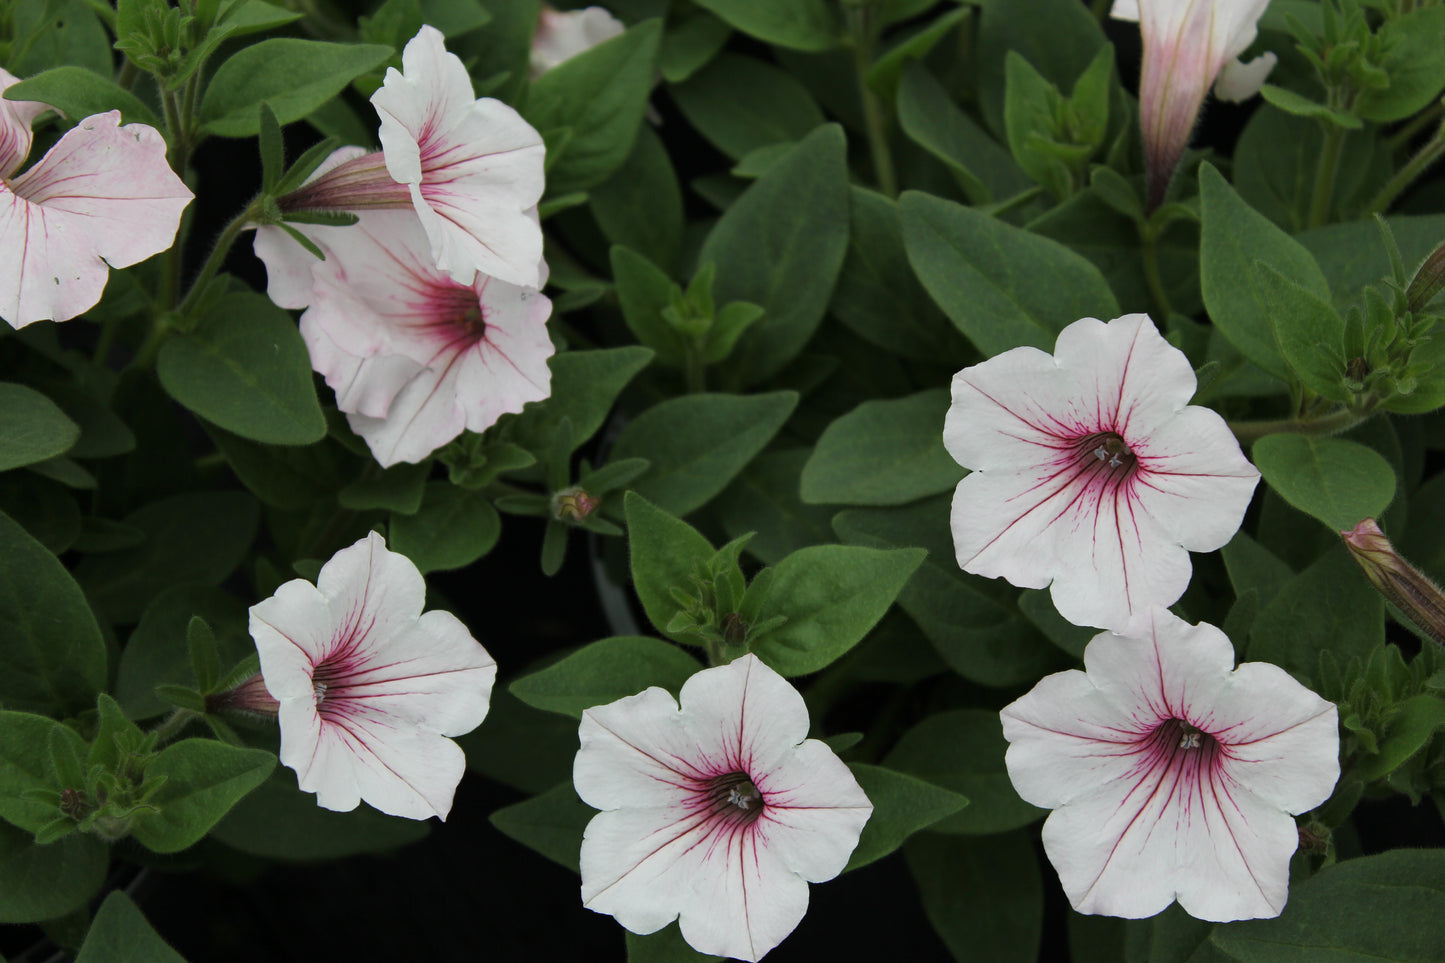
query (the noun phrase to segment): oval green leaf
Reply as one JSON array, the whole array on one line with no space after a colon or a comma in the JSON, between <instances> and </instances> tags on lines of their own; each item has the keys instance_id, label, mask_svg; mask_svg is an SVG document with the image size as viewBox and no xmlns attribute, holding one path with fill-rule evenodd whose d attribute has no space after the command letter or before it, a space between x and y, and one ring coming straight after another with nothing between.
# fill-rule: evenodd
<instances>
[{"instance_id":1,"label":"oval green leaf","mask_svg":"<svg viewBox=\"0 0 1445 963\"><path fill-rule=\"evenodd\" d=\"M1366 518L1377 518L1393 500L1396 482L1393 470L1383 456L1359 443L1337 438L1318 438L1282 432L1262 438L1253 446L1252 455L1267 484L1292 506L1314 517L1336 531L1347 531Z\"/></svg>"}]
</instances>

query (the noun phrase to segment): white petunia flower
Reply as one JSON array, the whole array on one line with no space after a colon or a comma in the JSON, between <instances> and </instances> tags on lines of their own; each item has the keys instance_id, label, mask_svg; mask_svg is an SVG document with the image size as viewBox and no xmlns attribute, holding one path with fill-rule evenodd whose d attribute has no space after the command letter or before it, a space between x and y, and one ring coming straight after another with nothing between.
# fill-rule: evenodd
<instances>
[{"instance_id":1,"label":"white petunia flower","mask_svg":"<svg viewBox=\"0 0 1445 963\"><path fill-rule=\"evenodd\" d=\"M316 793L319 806L336 811L352 811L362 799L381 812L409 818L446 817L466 765L462 750L449 738L470 732L485 719L496 672L495 662L453 614L438 610L422 613L426 586L417 568L405 556L389 551L376 532L334 555L321 569L316 586L300 578L283 584L273 596L250 608L250 632L256 644L266 688L279 703L280 761L297 772L300 789Z\"/></svg>"},{"instance_id":2,"label":"white petunia flower","mask_svg":"<svg viewBox=\"0 0 1445 963\"><path fill-rule=\"evenodd\" d=\"M583 905L611 916L633 933L650 934L678 918L683 939L700 952L755 962L791 933L807 910L809 883L832 879L842 871L873 808L849 770L823 742L806 738L809 722L803 699L783 678L750 654L728 665L700 671L684 684L678 701L660 687L585 711L579 731L581 746L574 764L574 784L581 799L601 811L587 826L581 852Z\"/></svg>"},{"instance_id":3,"label":"white petunia flower","mask_svg":"<svg viewBox=\"0 0 1445 963\"><path fill-rule=\"evenodd\" d=\"M543 4L530 48L530 73L534 79L572 57L623 33L625 26L603 7L593 6L578 10L560 11Z\"/></svg>"},{"instance_id":4,"label":"white petunia flower","mask_svg":"<svg viewBox=\"0 0 1445 963\"><path fill-rule=\"evenodd\" d=\"M1193 572L1187 552L1220 549L1236 532L1259 478L1221 417L1211 410L1188 404L1197 383L1186 356L1166 342L1146 315L1133 313L1107 323L1086 317L1060 332L1053 356L1032 347L1018 347L955 374L944 434L946 448L970 472L955 489L951 523L958 563L966 571L1032 588L1050 586L1057 611L1074 624L1109 628L1123 625L1132 614L1179 599Z\"/></svg>"},{"instance_id":5,"label":"white petunia flower","mask_svg":"<svg viewBox=\"0 0 1445 963\"><path fill-rule=\"evenodd\" d=\"M1041 831L1045 850L1075 911L1139 919L1156 915L1174 901L1195 918L1219 922L1280 915L1287 899L1289 863L1299 841L1294 815L1325 803L1339 778L1337 709L1271 663L1246 663L1234 668L1234 649L1224 633L1209 624L1191 626L1161 608L1140 614L1121 632L1096 635L1084 652L1085 669L1052 674L1001 712L1009 777L1022 799L1053 810Z\"/></svg>"}]
</instances>

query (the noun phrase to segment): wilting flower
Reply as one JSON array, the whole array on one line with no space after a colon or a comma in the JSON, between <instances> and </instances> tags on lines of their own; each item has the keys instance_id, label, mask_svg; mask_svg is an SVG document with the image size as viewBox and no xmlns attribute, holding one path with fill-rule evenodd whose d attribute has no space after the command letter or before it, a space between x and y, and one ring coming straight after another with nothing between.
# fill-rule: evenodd
<instances>
[{"instance_id":1,"label":"wilting flower","mask_svg":"<svg viewBox=\"0 0 1445 963\"><path fill-rule=\"evenodd\" d=\"M265 686L279 702L280 761L297 772L300 789L316 793L319 806L338 811L352 811L362 799L383 813L417 819L446 816L465 767L464 753L448 738L469 732L485 719L496 671L495 662L453 614L438 610L422 613L426 587L416 567L405 556L388 551L381 536L374 532L334 556L322 567L316 585L296 578L250 609L250 631L258 650Z\"/></svg>"},{"instance_id":2,"label":"wilting flower","mask_svg":"<svg viewBox=\"0 0 1445 963\"><path fill-rule=\"evenodd\" d=\"M658 687L584 712L573 778L579 797L601 811L587 826L581 851L582 895L585 906L613 916L629 931L647 935L678 918L683 938L699 952L756 961L785 938L801 920L808 903L808 883L833 879L844 867L873 808L846 766L821 741L806 739L809 718L802 697L783 678L750 654L731 663L694 674L682 687L679 703Z\"/></svg>"},{"instance_id":3,"label":"wilting flower","mask_svg":"<svg viewBox=\"0 0 1445 963\"><path fill-rule=\"evenodd\" d=\"M1190 916L1218 922L1279 915L1287 899L1289 861L1300 839L1293 815L1325 803L1339 777L1337 709L1271 663L1245 663L1233 669L1233 647L1224 633L1209 624L1190 625L1161 608L1139 615L1122 632L1096 635L1084 652L1085 671L1072 670L1051 675L1001 712L1009 777L1022 799L1054 811L1043 826L1043 844L1075 911L1140 919L1160 912L1176 899Z\"/></svg>"},{"instance_id":4,"label":"wilting flower","mask_svg":"<svg viewBox=\"0 0 1445 963\"><path fill-rule=\"evenodd\" d=\"M1418 627L1441 644L1445 646L1445 593L1418 569L1399 555L1374 519L1366 518L1349 531L1341 532L1346 546L1374 586Z\"/></svg>"},{"instance_id":5,"label":"wilting flower","mask_svg":"<svg viewBox=\"0 0 1445 963\"><path fill-rule=\"evenodd\" d=\"M1257 93L1278 58L1272 53L1265 53L1246 64L1237 59L1256 38L1257 24L1270 0L1114 0L1112 17L1140 22L1144 48L1140 87L1140 114L1149 172L1149 208L1157 207L1186 146L1206 94L1212 83L1216 97L1239 102Z\"/></svg>"},{"instance_id":6,"label":"wilting flower","mask_svg":"<svg viewBox=\"0 0 1445 963\"><path fill-rule=\"evenodd\" d=\"M121 125L118 110L89 116L65 134L33 167L16 177L32 146L31 124L48 104L0 99L0 314L16 329L41 319L68 320L93 307L101 298L111 267L127 267L167 249L173 243L182 212L193 196L167 164L165 142L156 130L144 124ZM19 80L0 68L0 92Z\"/></svg>"},{"instance_id":7,"label":"wilting flower","mask_svg":"<svg viewBox=\"0 0 1445 963\"><path fill-rule=\"evenodd\" d=\"M625 29L623 24L602 7L592 6L580 10L560 11L543 4L531 45L530 62L531 77L535 78L570 58L621 34Z\"/></svg>"},{"instance_id":8,"label":"wilting flower","mask_svg":"<svg viewBox=\"0 0 1445 963\"><path fill-rule=\"evenodd\" d=\"M550 371L546 362L554 350L546 329L551 303L535 290L520 288L479 273L472 284L460 284L432 266L422 228L411 212L368 212L352 227L307 227L330 252L325 262L314 262L312 300L300 323L315 368L335 391L338 405L381 465L420 461L465 430L482 432L506 412L519 412L526 402L544 399L550 394Z\"/></svg>"},{"instance_id":9,"label":"wilting flower","mask_svg":"<svg viewBox=\"0 0 1445 963\"><path fill-rule=\"evenodd\" d=\"M426 233L433 265L460 283L471 284L478 272L512 284L541 287L542 236L534 211L544 189L544 148L541 136L512 108L493 98L475 99L469 76L459 58L445 50L441 32L425 25L403 50L403 71L390 70L371 100L380 117L381 152L335 155L321 174L277 202L282 212L414 209ZM274 245L289 246L292 258L306 256L295 242L282 242L279 228L269 228Z\"/></svg>"},{"instance_id":10,"label":"wilting flower","mask_svg":"<svg viewBox=\"0 0 1445 963\"><path fill-rule=\"evenodd\" d=\"M958 563L966 571L1036 589L1050 584L1057 611L1074 624L1111 628L1123 625L1133 613L1178 600L1192 573L1188 551L1211 551L1224 545L1238 528L1260 474L1244 457L1223 419L1209 409L1187 405L1197 384L1186 356L1166 342L1145 314L1131 314L1106 323L1086 317L1060 332L1053 357L1034 347L1018 347L955 374L944 434L946 448L961 465L972 470L955 489L951 522Z\"/></svg>"}]
</instances>

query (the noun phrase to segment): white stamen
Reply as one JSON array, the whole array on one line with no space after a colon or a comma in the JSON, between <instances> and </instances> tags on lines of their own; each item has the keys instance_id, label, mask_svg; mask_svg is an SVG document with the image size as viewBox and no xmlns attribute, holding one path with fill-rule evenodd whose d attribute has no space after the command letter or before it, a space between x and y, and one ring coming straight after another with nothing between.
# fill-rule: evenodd
<instances>
[{"instance_id":1,"label":"white stamen","mask_svg":"<svg viewBox=\"0 0 1445 963\"><path fill-rule=\"evenodd\" d=\"M754 785L750 782L737 786L729 787L728 798L728 803L744 810L749 809L752 803L758 800L760 795Z\"/></svg>"},{"instance_id":2,"label":"white stamen","mask_svg":"<svg viewBox=\"0 0 1445 963\"><path fill-rule=\"evenodd\" d=\"M1179 748L1184 749L1196 749L1201 747L1201 733L1198 731L1185 731L1182 735L1179 744Z\"/></svg>"},{"instance_id":3,"label":"white stamen","mask_svg":"<svg viewBox=\"0 0 1445 963\"><path fill-rule=\"evenodd\" d=\"M320 706L324 699L327 689L327 685L323 682L313 680L313 689L316 706Z\"/></svg>"},{"instance_id":4,"label":"white stamen","mask_svg":"<svg viewBox=\"0 0 1445 963\"><path fill-rule=\"evenodd\" d=\"M1109 458L1109 454L1104 446L1101 446L1094 450L1093 454L1101 461L1105 461Z\"/></svg>"}]
</instances>

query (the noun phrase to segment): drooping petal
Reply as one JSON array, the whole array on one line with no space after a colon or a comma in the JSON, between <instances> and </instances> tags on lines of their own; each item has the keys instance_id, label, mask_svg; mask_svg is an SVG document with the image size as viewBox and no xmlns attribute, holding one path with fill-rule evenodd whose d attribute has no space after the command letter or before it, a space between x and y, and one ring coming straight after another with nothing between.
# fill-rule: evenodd
<instances>
[{"instance_id":1,"label":"drooping petal","mask_svg":"<svg viewBox=\"0 0 1445 963\"><path fill-rule=\"evenodd\" d=\"M35 118L50 108L47 104L31 101L11 101L0 96L0 178L8 178L18 170L28 156L33 139L31 131L31 126ZM0 95L11 86L19 82L19 78L0 67Z\"/></svg>"},{"instance_id":2,"label":"drooping petal","mask_svg":"<svg viewBox=\"0 0 1445 963\"><path fill-rule=\"evenodd\" d=\"M384 419L393 401L406 385L425 368L403 355L378 354L362 357L341 350L309 313L302 315L299 327L314 369L321 374L335 393L338 408L349 415L365 416L377 419Z\"/></svg>"},{"instance_id":3,"label":"drooping petal","mask_svg":"<svg viewBox=\"0 0 1445 963\"><path fill-rule=\"evenodd\" d=\"M382 87L371 98L381 120L379 135L389 172L396 181L410 186L416 210L429 239L434 265L460 283L471 284L477 271L510 283L534 287L539 286L538 264L542 256L541 231L526 213L540 200L544 185L542 138L515 110L492 98L474 99L469 77L459 59L445 50L441 33L426 25L403 49L403 72L389 69Z\"/></svg>"},{"instance_id":4,"label":"drooping petal","mask_svg":"<svg viewBox=\"0 0 1445 963\"><path fill-rule=\"evenodd\" d=\"M193 196L166 162L164 141L156 130L140 123L121 126L118 110L89 117L67 133L32 168L0 186L0 312L16 328L41 319L67 320L91 308L101 298L110 266L127 267L171 247L182 212Z\"/></svg>"}]
</instances>

